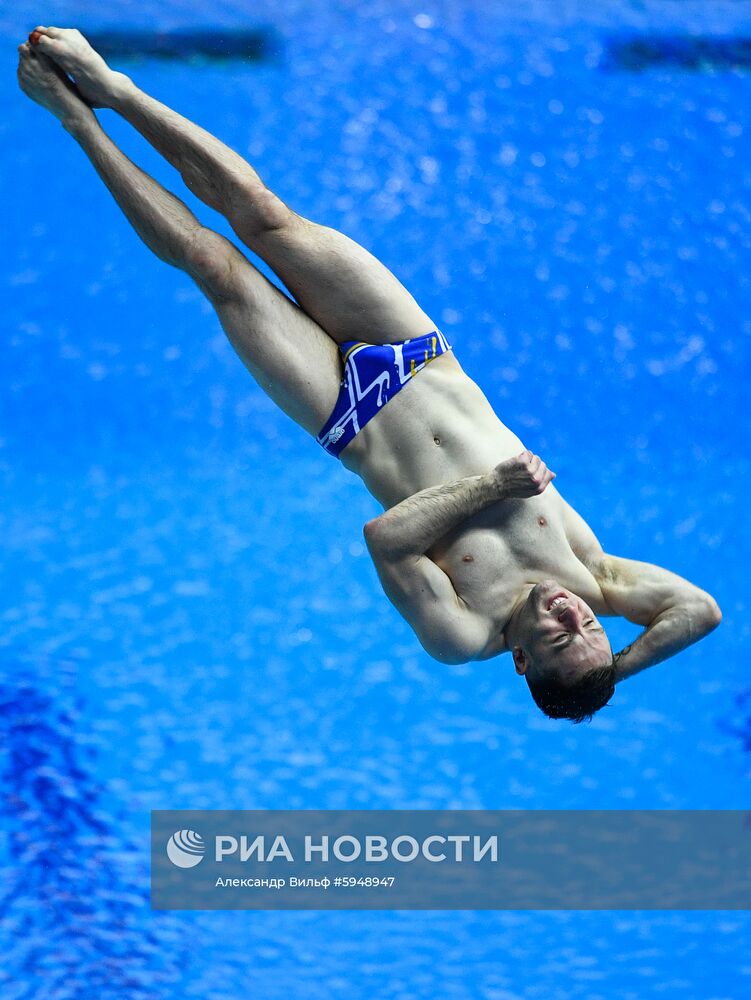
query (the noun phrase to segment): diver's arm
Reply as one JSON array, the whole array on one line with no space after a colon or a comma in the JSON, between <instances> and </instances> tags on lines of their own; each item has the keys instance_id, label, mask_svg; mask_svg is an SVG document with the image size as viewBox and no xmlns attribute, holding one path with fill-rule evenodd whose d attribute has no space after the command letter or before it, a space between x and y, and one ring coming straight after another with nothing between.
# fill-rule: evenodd
<instances>
[{"instance_id":1,"label":"diver's arm","mask_svg":"<svg viewBox=\"0 0 751 1000\"><path fill-rule=\"evenodd\" d=\"M722 615L716 601L709 594L677 575L656 565L604 554L592 567L605 601L614 613L646 627L644 632L615 656L616 680L620 681L664 660L703 638L720 623Z\"/></svg>"},{"instance_id":2,"label":"diver's arm","mask_svg":"<svg viewBox=\"0 0 751 1000\"><path fill-rule=\"evenodd\" d=\"M368 548L387 596L412 626L426 651L441 662L456 663L486 657L494 632L494 622L471 608L456 592L450 578L426 553L431 546L453 528L491 504L514 497L528 497L542 493L554 475L537 456L526 452L502 463L488 474L469 477L450 484L427 489L408 498L363 526Z\"/></svg>"},{"instance_id":3,"label":"diver's arm","mask_svg":"<svg viewBox=\"0 0 751 1000\"><path fill-rule=\"evenodd\" d=\"M569 504L563 501L565 530L574 553L595 576L606 603L612 612L647 628L637 639L615 655L617 681L623 680L677 653L705 636L719 624L722 616L716 601L707 593L676 574L655 565L606 554L591 528Z\"/></svg>"},{"instance_id":4,"label":"diver's arm","mask_svg":"<svg viewBox=\"0 0 751 1000\"><path fill-rule=\"evenodd\" d=\"M428 489L409 498L364 526L364 536L383 589L393 604L413 628L426 651L437 660L447 663L465 662L478 656L486 649L490 636L491 622L467 607L456 592L449 577L425 552L435 540L471 514L502 498L492 474L465 478L446 487Z\"/></svg>"},{"instance_id":5,"label":"diver's arm","mask_svg":"<svg viewBox=\"0 0 751 1000\"><path fill-rule=\"evenodd\" d=\"M364 532L370 552L376 562L386 560L394 561L425 554L433 544L462 522L494 503L511 498L525 498L541 494L555 474L550 472L538 456L528 451L499 464L489 473L465 478L451 483L429 488L414 494L365 525Z\"/></svg>"},{"instance_id":6,"label":"diver's arm","mask_svg":"<svg viewBox=\"0 0 751 1000\"><path fill-rule=\"evenodd\" d=\"M371 548L374 563L384 590L391 602L413 628L423 647L434 658L445 663L460 663L483 657L492 638L493 623L483 615L471 609L457 594L450 579L437 564L425 555L407 555L400 559L385 558Z\"/></svg>"}]
</instances>

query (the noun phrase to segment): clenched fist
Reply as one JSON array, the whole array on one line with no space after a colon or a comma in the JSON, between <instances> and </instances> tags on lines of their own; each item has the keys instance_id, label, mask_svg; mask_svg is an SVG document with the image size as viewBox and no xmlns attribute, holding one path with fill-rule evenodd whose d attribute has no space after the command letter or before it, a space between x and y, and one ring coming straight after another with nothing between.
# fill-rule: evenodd
<instances>
[{"instance_id":1,"label":"clenched fist","mask_svg":"<svg viewBox=\"0 0 751 1000\"><path fill-rule=\"evenodd\" d=\"M527 498L542 494L555 475L545 464L540 457L527 450L516 456L503 462L496 466L493 473L503 499L518 498Z\"/></svg>"}]
</instances>

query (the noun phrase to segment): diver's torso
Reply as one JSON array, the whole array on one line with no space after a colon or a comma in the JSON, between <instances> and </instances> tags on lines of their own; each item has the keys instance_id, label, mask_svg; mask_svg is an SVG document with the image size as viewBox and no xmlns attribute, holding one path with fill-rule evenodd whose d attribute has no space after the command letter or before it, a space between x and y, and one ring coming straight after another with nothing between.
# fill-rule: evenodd
<instances>
[{"instance_id":1,"label":"diver's torso","mask_svg":"<svg viewBox=\"0 0 751 1000\"><path fill-rule=\"evenodd\" d=\"M340 455L342 462L361 477L372 494L387 508L426 488L488 471L501 461L523 451L522 442L501 423L481 390L463 371L450 351L434 360L408 382L366 425Z\"/></svg>"},{"instance_id":2,"label":"diver's torso","mask_svg":"<svg viewBox=\"0 0 751 1000\"><path fill-rule=\"evenodd\" d=\"M522 441L501 422L478 386L465 374L451 353L441 356L419 373L368 423L341 455L344 464L361 477L372 494L388 509L420 490L490 471L495 465L525 450ZM600 590L592 575L573 553L564 529L564 508L559 492L550 484L542 495L528 499L500 501L467 520L433 546L427 553L451 579L456 591L469 606L505 623L523 586L551 577L580 596L596 613L605 611Z\"/></svg>"}]
</instances>

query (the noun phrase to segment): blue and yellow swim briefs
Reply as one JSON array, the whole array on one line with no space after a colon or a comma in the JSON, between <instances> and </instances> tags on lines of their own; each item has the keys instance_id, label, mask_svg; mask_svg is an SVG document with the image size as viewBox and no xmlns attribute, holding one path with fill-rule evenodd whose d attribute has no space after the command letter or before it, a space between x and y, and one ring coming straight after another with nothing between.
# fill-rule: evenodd
<instances>
[{"instance_id":1,"label":"blue and yellow swim briefs","mask_svg":"<svg viewBox=\"0 0 751 1000\"><path fill-rule=\"evenodd\" d=\"M344 373L339 394L333 412L317 436L317 441L330 454L337 457L367 423L419 372L433 360L452 348L442 333L437 330L424 336L393 344L371 344L363 342L345 342L339 345L344 360Z\"/></svg>"}]
</instances>

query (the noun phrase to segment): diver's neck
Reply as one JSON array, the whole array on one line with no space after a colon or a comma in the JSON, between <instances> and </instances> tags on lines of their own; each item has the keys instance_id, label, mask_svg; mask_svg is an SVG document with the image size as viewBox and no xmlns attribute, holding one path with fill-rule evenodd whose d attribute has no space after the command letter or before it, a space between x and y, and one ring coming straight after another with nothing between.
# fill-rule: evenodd
<instances>
[{"instance_id":1,"label":"diver's neck","mask_svg":"<svg viewBox=\"0 0 751 1000\"><path fill-rule=\"evenodd\" d=\"M532 583L525 584L518 594L507 622L503 630L503 635L507 649L512 650L515 645L518 645L518 623L521 612L527 601L531 592L537 584Z\"/></svg>"}]
</instances>

